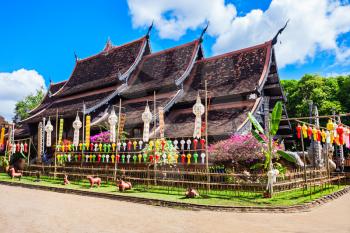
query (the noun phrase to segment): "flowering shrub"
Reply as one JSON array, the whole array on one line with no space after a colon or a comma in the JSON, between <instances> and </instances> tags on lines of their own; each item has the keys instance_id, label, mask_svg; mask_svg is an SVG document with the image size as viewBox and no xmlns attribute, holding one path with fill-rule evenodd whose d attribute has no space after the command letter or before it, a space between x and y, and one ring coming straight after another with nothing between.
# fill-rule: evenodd
<instances>
[{"instance_id":1,"label":"flowering shrub","mask_svg":"<svg viewBox=\"0 0 350 233\"><path fill-rule=\"evenodd\" d=\"M265 157L263 151L266 150L266 146L262 144L254 137L250 134L246 135L233 135L228 139L220 141L214 144L209 147L210 158L212 162L220 163L233 162L238 162L251 163L255 161L263 161Z\"/></svg>"},{"instance_id":2,"label":"flowering shrub","mask_svg":"<svg viewBox=\"0 0 350 233\"><path fill-rule=\"evenodd\" d=\"M94 143L109 143L110 141L110 133L109 131L105 131L90 137L91 142Z\"/></svg>"}]
</instances>

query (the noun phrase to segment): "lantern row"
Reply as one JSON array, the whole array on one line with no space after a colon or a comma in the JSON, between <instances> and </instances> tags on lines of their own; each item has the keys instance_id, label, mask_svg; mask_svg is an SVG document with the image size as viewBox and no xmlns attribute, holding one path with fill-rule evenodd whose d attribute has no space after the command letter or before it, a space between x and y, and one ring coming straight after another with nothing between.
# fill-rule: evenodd
<instances>
[{"instance_id":1,"label":"lantern row","mask_svg":"<svg viewBox=\"0 0 350 233\"><path fill-rule=\"evenodd\" d=\"M191 164L191 162L196 164L198 163L199 155L198 153L189 154L181 154L181 156L178 154L172 155L163 153L161 157L159 154L154 155L140 154L131 156L130 154L123 154L119 155L119 154L115 155L103 154L76 154L67 153L63 154L56 154L57 163L62 164L65 162L75 162L98 163L119 163L126 164L135 163L133 164L140 163L148 163L161 162L165 164L171 164L180 162L183 164ZM205 162L205 157L206 157L205 153L200 153L200 161L203 165Z\"/></svg>"},{"instance_id":2,"label":"lantern row","mask_svg":"<svg viewBox=\"0 0 350 233\"><path fill-rule=\"evenodd\" d=\"M348 148L350 148L350 129L347 127L345 127L341 124L338 125L330 119L329 119L325 129L320 130L320 129L305 123L301 124L298 124L296 128L297 134L298 139L301 139L301 137L311 140L329 144L344 145Z\"/></svg>"},{"instance_id":3,"label":"lantern row","mask_svg":"<svg viewBox=\"0 0 350 233\"><path fill-rule=\"evenodd\" d=\"M134 140L130 140L122 142L114 143L79 143L77 147L74 143L69 145L68 143L56 146L56 152L78 152L82 151L87 152L102 152L106 153L117 152L139 152L146 149L150 151L155 150L164 152L166 146L172 147L176 150L186 151L195 150L205 150L205 139L189 139L185 140L183 139L179 141L177 139L173 140L157 139L159 140L151 140L147 143L145 143L141 140L138 141Z\"/></svg>"}]
</instances>

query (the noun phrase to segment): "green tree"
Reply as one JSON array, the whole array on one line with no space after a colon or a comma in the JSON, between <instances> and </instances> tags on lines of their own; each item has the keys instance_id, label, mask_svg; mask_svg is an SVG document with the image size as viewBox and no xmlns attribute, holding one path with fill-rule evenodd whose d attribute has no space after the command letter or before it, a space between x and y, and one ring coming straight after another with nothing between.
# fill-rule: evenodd
<instances>
[{"instance_id":1,"label":"green tree","mask_svg":"<svg viewBox=\"0 0 350 233\"><path fill-rule=\"evenodd\" d=\"M29 116L29 111L33 109L39 105L42 101L44 97L44 93L43 89L39 89L35 94L32 94L27 96L22 100L18 101L15 106L15 111L14 109L15 117L14 115L13 120L16 124L17 123L21 121Z\"/></svg>"},{"instance_id":2,"label":"green tree","mask_svg":"<svg viewBox=\"0 0 350 233\"><path fill-rule=\"evenodd\" d=\"M282 80L282 84L284 88L287 99L287 110L290 117L294 117L309 116L309 100L313 101L314 104L318 106L319 114L322 115L328 115L332 114L332 110L334 109L336 113L341 113L350 112L350 100L349 96L350 90L350 76L324 77L312 74L306 74L299 80ZM345 117L342 119L345 124L350 124L350 118Z\"/></svg>"}]
</instances>

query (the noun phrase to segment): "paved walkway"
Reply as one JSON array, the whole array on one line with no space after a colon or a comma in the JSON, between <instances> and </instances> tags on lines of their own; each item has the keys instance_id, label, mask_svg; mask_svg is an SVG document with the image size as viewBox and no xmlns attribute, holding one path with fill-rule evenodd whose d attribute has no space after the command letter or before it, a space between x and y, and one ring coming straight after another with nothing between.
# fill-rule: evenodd
<instances>
[{"instance_id":1,"label":"paved walkway","mask_svg":"<svg viewBox=\"0 0 350 233\"><path fill-rule=\"evenodd\" d=\"M247 232L252 233L283 233L287 232L300 233L326 233L330 232L345 233L350 233L350 194L312 210L311 212L287 214L214 212L206 211L194 211L156 207L119 201L50 192L0 185L0 232L10 233L14 232L19 233L24 232L28 233L39 232L47 233L66 232L91 232L98 233L102 232L165 233L199 232L222 233L226 232L233 233Z\"/></svg>"}]
</instances>

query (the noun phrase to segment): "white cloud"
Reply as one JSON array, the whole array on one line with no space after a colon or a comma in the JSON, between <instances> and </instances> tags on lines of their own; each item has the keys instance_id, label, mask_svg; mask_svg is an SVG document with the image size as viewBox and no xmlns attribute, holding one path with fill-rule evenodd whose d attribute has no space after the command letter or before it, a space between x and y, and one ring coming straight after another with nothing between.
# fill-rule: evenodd
<instances>
[{"instance_id":1,"label":"white cloud","mask_svg":"<svg viewBox=\"0 0 350 233\"><path fill-rule=\"evenodd\" d=\"M179 39L182 36L190 29L194 30L199 27L203 27L206 21L210 21L210 26L207 33L216 36L229 30L231 22L237 14L235 6L232 4L225 4L223 0L175 0L128 0L129 9L132 16L132 22L134 27L142 27L149 26L153 20L161 38Z\"/></svg>"},{"instance_id":2,"label":"white cloud","mask_svg":"<svg viewBox=\"0 0 350 233\"><path fill-rule=\"evenodd\" d=\"M284 25L286 20L291 19L288 27L280 38L283 44L276 44L277 57L279 66L283 67L288 64L303 63L308 59L314 58L315 54L320 51L326 51L335 54L339 63L347 63L350 59L350 50L347 46L338 45L336 39L342 34L350 31L350 7L348 1L330 0L305 0L301 1L291 0L273 0L266 12L259 9L254 10L241 17L237 17L235 5L227 4L222 0L206 0L202 1L192 0L179 0L175 1L169 0L128 0L132 20L134 27L143 27L149 25L154 18L156 27L159 32L160 37L165 38L177 39L184 35L187 30L201 28L206 21L211 21L208 33L216 38L212 51L216 54L238 49L260 43L271 39L280 27Z\"/></svg>"},{"instance_id":3,"label":"white cloud","mask_svg":"<svg viewBox=\"0 0 350 233\"><path fill-rule=\"evenodd\" d=\"M37 71L33 70L20 69L9 73L4 72L0 73L0 115L4 116L7 120L11 120L14 114L14 109L16 102L31 94L35 94L37 90L42 88L46 89L45 85L45 81L43 77Z\"/></svg>"}]
</instances>

